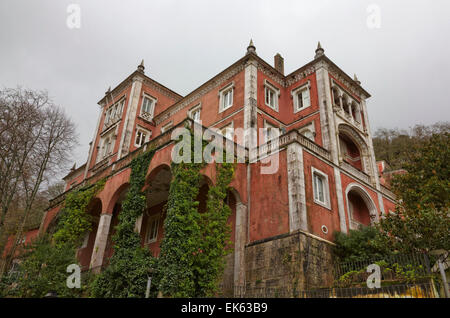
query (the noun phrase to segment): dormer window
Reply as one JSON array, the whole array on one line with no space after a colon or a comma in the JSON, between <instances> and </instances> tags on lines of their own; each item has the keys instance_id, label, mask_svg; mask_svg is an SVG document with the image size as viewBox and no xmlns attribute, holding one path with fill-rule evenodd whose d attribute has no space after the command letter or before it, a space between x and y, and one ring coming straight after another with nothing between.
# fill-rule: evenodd
<instances>
[{"instance_id":1,"label":"dormer window","mask_svg":"<svg viewBox=\"0 0 450 318\"><path fill-rule=\"evenodd\" d=\"M147 95L144 95L142 102L140 116L145 119L150 121L151 120L152 120L154 113L154 107L156 103L156 99Z\"/></svg>"},{"instance_id":2,"label":"dormer window","mask_svg":"<svg viewBox=\"0 0 450 318\"><path fill-rule=\"evenodd\" d=\"M219 112L221 112L229 108L233 105L233 96L234 88L234 84L233 82L219 91Z\"/></svg>"},{"instance_id":3,"label":"dormer window","mask_svg":"<svg viewBox=\"0 0 450 318\"><path fill-rule=\"evenodd\" d=\"M309 81L308 83L304 85L299 87L292 91L292 95L294 100L294 113L298 112L310 106L311 106L310 95L310 86Z\"/></svg>"},{"instance_id":4,"label":"dormer window","mask_svg":"<svg viewBox=\"0 0 450 318\"><path fill-rule=\"evenodd\" d=\"M280 92L278 88L271 84L266 80L264 85L265 87L265 104L271 108L276 111L278 111L278 99Z\"/></svg>"}]
</instances>

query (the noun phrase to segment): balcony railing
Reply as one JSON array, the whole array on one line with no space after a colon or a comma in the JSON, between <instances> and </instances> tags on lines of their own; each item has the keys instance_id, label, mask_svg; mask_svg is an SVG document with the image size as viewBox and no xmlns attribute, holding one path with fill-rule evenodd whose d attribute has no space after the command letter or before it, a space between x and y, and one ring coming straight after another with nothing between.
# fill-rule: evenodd
<instances>
[{"instance_id":1,"label":"balcony railing","mask_svg":"<svg viewBox=\"0 0 450 318\"><path fill-rule=\"evenodd\" d=\"M341 164L341 168L342 168L354 176L355 176L366 183L369 184L371 183L371 179L369 175L368 175L362 171L356 168L350 164L344 161L342 161Z\"/></svg>"}]
</instances>

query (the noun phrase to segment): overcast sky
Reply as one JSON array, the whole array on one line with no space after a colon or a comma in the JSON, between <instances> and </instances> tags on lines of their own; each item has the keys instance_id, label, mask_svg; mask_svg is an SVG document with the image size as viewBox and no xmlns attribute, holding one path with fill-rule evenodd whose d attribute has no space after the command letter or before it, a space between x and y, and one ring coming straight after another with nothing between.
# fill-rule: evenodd
<instances>
[{"instance_id":1,"label":"overcast sky","mask_svg":"<svg viewBox=\"0 0 450 318\"><path fill-rule=\"evenodd\" d=\"M351 76L356 73L363 86L372 96L368 101L370 123L373 131L378 127L395 128L408 128L418 123L427 124L450 119L450 42L450 0L418 1L353 1L247 0L199 1L189 0L135 1L79 1L1 0L0 5L0 87L21 86L37 90L46 89L56 103L64 107L77 126L80 142L73 159L79 165L85 162L99 112L98 102L109 86L114 87L135 70L141 59L145 60L146 74L184 96L244 55L250 38L254 40L257 54L271 64L277 51L285 58L285 74L289 73L312 60L318 39L322 44L326 55ZM78 4L81 11L80 28L69 28L67 7L73 3ZM380 9L379 29L377 27L376 8Z\"/></svg>"}]
</instances>

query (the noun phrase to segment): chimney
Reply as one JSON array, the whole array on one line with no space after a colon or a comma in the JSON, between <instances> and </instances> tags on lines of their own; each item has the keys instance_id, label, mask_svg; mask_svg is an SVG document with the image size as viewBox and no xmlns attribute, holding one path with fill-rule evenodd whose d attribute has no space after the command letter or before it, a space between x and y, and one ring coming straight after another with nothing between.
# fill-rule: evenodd
<instances>
[{"instance_id":1,"label":"chimney","mask_svg":"<svg viewBox=\"0 0 450 318\"><path fill-rule=\"evenodd\" d=\"M274 56L274 68L282 74L284 75L284 60L282 56L278 53Z\"/></svg>"}]
</instances>

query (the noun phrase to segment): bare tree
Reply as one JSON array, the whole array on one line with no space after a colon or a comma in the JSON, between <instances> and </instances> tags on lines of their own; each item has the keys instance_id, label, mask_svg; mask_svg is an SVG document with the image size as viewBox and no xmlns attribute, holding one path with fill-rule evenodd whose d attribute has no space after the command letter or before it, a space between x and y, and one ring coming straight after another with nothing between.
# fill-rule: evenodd
<instances>
[{"instance_id":1,"label":"bare tree","mask_svg":"<svg viewBox=\"0 0 450 318\"><path fill-rule=\"evenodd\" d=\"M67 164L74 146L77 142L77 138L74 124L65 114L61 108L54 105L45 92L35 92L19 88L0 93L0 114L2 114L0 128L0 150L0 183L1 199L0 230L3 224L14 197L20 196L22 200L21 204L21 217L16 232L16 238L22 237L28 218L33 209L37 196L42 190L42 183L56 174ZM15 240L4 263L0 269L0 277L14 256L17 246L17 240ZM26 109L31 110L29 114Z\"/></svg>"}]
</instances>

